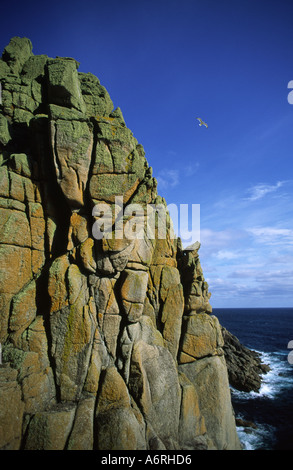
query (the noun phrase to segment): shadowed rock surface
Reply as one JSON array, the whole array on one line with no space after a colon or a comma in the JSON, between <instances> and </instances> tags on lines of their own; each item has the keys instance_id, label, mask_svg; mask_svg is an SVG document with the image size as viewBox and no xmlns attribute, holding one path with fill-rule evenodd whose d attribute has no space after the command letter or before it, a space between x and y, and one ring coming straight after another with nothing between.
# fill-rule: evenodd
<instances>
[{"instance_id":1,"label":"shadowed rock surface","mask_svg":"<svg viewBox=\"0 0 293 470\"><path fill-rule=\"evenodd\" d=\"M0 63L1 100L0 111L0 303L1 309L0 338L3 362L0 368L0 449L88 450L236 449L240 448L231 401L221 328L209 302L210 294L203 275L198 254L199 243L190 250L183 250L179 239L172 238L171 221L167 216L167 233L164 239L158 237L159 220L153 227L153 238L143 225L139 238L120 238L108 227L111 238L96 239L92 227L100 221L101 214L93 210L97 204L106 204L124 229L132 230L133 213L126 210L135 202L145 209L150 204L167 206L165 200L157 194L157 183L147 162L144 150L127 127L120 109L115 109L107 91L93 74L78 72L78 63L72 58L50 58L45 55L33 55L30 39L14 37L4 51Z\"/></svg>"},{"instance_id":2,"label":"shadowed rock surface","mask_svg":"<svg viewBox=\"0 0 293 470\"><path fill-rule=\"evenodd\" d=\"M222 332L224 343L223 349L225 353L225 356L228 372L229 381L232 387L240 391L248 392L253 391L257 392L260 390L263 374L266 374L270 369L270 367L262 362L260 354L255 351L253 351L242 345L238 339L223 327L222 328Z\"/></svg>"}]
</instances>

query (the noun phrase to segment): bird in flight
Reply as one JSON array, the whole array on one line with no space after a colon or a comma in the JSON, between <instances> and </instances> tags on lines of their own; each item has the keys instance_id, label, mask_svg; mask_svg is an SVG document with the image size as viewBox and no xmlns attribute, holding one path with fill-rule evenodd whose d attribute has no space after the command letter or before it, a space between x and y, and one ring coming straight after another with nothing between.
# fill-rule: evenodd
<instances>
[{"instance_id":1,"label":"bird in flight","mask_svg":"<svg viewBox=\"0 0 293 470\"><path fill-rule=\"evenodd\" d=\"M200 126L204 125L207 129L208 127L207 122L206 124L203 120L202 122L202 119L198 117L196 118L199 122L199 126Z\"/></svg>"}]
</instances>

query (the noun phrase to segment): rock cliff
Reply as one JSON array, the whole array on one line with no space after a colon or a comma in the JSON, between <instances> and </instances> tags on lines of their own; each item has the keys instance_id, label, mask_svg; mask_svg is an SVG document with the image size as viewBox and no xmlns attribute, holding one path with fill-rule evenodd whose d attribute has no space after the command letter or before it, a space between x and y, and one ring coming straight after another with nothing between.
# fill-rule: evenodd
<instances>
[{"instance_id":1,"label":"rock cliff","mask_svg":"<svg viewBox=\"0 0 293 470\"><path fill-rule=\"evenodd\" d=\"M126 210L135 203L144 209L151 204L166 207L166 202L157 193L157 183L147 162L144 150L127 127L120 109L115 109L107 91L92 73L80 73L75 59L33 54L30 39L14 37L4 51L0 63L1 100L0 107L0 274L1 311L0 336L2 359L0 370L0 449L90 450L240 449L231 401L221 328L210 307L208 287L203 275L198 254L199 245L195 244L192 250L183 250L179 239L172 238L172 224L167 214L167 229L165 238L158 237L159 218L153 226L153 236L141 225L140 236L121 237L119 230L126 229L137 234L138 215ZM97 236L103 219L104 237Z\"/></svg>"},{"instance_id":2,"label":"rock cliff","mask_svg":"<svg viewBox=\"0 0 293 470\"><path fill-rule=\"evenodd\" d=\"M246 347L230 332L226 328L222 327L222 334L224 341L224 347L223 345L228 372L229 382L232 387L240 391L248 392L252 391L259 392L262 382L262 376L270 371L270 366L262 362L261 354Z\"/></svg>"}]
</instances>

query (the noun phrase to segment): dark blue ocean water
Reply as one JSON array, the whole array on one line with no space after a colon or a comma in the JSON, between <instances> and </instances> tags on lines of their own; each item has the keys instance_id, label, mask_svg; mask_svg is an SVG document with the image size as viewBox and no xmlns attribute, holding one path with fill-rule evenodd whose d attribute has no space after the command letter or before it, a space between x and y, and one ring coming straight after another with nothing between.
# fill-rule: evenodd
<instances>
[{"instance_id":1,"label":"dark blue ocean water","mask_svg":"<svg viewBox=\"0 0 293 470\"><path fill-rule=\"evenodd\" d=\"M262 386L259 393L251 392L241 392L231 389L232 401L236 417L251 421L257 425L257 429L238 427L237 431L245 450L293 450L293 364L289 364L288 355L292 349L288 349L289 342L293 340L293 308L268 308L264 309L258 308L256 309L213 309L213 313L224 327L237 337L247 347L261 353L263 362L271 366L271 371L263 376Z\"/></svg>"}]
</instances>

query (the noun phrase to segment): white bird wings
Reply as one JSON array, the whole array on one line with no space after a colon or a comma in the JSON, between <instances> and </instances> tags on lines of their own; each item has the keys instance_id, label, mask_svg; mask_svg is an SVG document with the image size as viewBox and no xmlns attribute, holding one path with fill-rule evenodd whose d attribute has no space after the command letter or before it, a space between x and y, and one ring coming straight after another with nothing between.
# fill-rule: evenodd
<instances>
[{"instance_id":1,"label":"white bird wings","mask_svg":"<svg viewBox=\"0 0 293 470\"><path fill-rule=\"evenodd\" d=\"M199 126L200 126L204 125L207 129L208 127L207 122L206 124L203 120L202 122L202 119L198 117L196 118L199 122Z\"/></svg>"}]
</instances>

